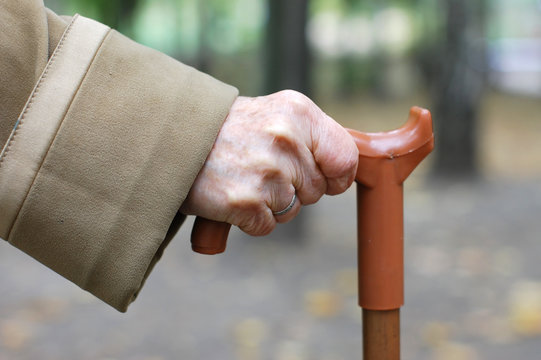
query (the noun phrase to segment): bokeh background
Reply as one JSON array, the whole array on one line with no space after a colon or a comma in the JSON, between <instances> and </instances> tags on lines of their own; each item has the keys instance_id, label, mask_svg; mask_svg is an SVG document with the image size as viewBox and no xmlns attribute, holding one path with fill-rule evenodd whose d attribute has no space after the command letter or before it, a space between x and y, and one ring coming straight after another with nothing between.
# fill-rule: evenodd
<instances>
[{"instance_id":1,"label":"bokeh background","mask_svg":"<svg viewBox=\"0 0 541 360\"><path fill-rule=\"evenodd\" d=\"M394 128L404 123L411 105L430 108L435 122L436 150L405 184L406 304L402 311L402 359L466 360L541 359L541 49L541 0L45 0L45 4L58 13L69 15L77 13L102 21L137 41L154 48L238 87L242 95L257 96L288 88L304 92L342 125L364 131L380 131ZM251 238L233 229L227 253L212 258L192 253L189 246L190 219L168 249L137 300L124 315L113 310L4 242L0 251L0 359L97 359L342 360L362 357L361 311L356 305L356 257L355 188L342 195L324 198L318 204L305 208L297 219L264 238Z\"/></svg>"}]
</instances>

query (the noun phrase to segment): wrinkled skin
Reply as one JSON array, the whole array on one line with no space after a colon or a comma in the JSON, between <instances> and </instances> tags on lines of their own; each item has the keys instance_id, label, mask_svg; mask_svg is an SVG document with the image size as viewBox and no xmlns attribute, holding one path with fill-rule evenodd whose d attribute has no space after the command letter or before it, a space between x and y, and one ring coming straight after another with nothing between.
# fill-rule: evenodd
<instances>
[{"instance_id":1,"label":"wrinkled skin","mask_svg":"<svg viewBox=\"0 0 541 360\"><path fill-rule=\"evenodd\" d=\"M358 150L351 137L346 131L305 96L291 89L266 96L252 98L239 96L234 103L217 137L215 144L181 208L181 212L236 225L249 235L264 235L270 233L277 224L289 221L297 215L303 205L313 204L324 194L334 195L344 192L354 180L358 159ZM292 209L283 215L272 215L288 206L295 192L298 198Z\"/></svg>"}]
</instances>

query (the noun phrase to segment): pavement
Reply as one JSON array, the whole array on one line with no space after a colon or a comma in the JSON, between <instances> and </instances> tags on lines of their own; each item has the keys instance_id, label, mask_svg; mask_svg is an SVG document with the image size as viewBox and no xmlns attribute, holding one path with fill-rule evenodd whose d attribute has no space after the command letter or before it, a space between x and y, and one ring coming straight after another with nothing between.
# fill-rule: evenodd
<instances>
[{"instance_id":1,"label":"pavement","mask_svg":"<svg viewBox=\"0 0 541 360\"><path fill-rule=\"evenodd\" d=\"M6 243L0 244L0 360L128 359L133 360L183 359L190 360L334 360L359 359L362 353L362 331L361 312L356 303L356 260L355 189L351 188L343 195L323 198L318 204L304 208L299 221L284 225L269 237L253 238L232 229L227 252L216 256L205 256L193 253L189 246L190 221L185 225L149 278L140 296L124 315L119 313ZM429 360L525 360L541 358L541 187L539 181L502 178L472 182L432 182L422 174L407 181L405 195L405 225L406 303L402 310L402 359Z\"/></svg>"}]
</instances>

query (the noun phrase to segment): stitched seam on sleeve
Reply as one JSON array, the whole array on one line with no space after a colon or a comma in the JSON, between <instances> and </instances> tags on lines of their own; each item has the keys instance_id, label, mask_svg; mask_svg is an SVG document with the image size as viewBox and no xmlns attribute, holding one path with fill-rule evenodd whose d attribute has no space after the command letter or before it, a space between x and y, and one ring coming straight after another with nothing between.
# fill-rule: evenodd
<instances>
[{"instance_id":1,"label":"stitched seam on sleeve","mask_svg":"<svg viewBox=\"0 0 541 360\"><path fill-rule=\"evenodd\" d=\"M65 31L59 43L45 68L28 101L20 117L17 121L11 134L0 156L0 168L7 155L12 144L14 143L17 132L22 126L28 112L32 107L34 100L38 94L41 85L47 77L49 71L54 64L56 59L61 52L66 39L73 26L74 23L78 16L79 15L75 15Z\"/></svg>"},{"instance_id":2,"label":"stitched seam on sleeve","mask_svg":"<svg viewBox=\"0 0 541 360\"><path fill-rule=\"evenodd\" d=\"M61 119L54 135L48 147L36 172L31 184L28 189L21 204L20 208L19 208L6 238L9 240L12 231L19 217L21 211L24 206L29 195L32 189L46 159L62 125L67 114L71 108L72 104L78 93L88 74L88 72L92 65L95 59L99 53L105 41L109 36L111 32L111 29L109 29L106 34L101 41L92 58L87 69L71 99L64 114ZM68 31L66 31L65 35L68 35Z\"/></svg>"}]
</instances>

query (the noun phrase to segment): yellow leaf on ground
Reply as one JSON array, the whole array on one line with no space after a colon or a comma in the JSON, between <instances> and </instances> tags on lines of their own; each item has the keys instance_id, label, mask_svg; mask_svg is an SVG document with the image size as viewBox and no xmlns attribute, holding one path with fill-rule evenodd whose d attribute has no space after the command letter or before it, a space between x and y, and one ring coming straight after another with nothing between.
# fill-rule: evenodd
<instances>
[{"instance_id":1,"label":"yellow leaf on ground","mask_svg":"<svg viewBox=\"0 0 541 360\"><path fill-rule=\"evenodd\" d=\"M510 304L509 317L512 329L519 335L528 336L541 336L541 283L530 281L524 281L517 284L512 290L510 296Z\"/></svg>"},{"instance_id":2,"label":"yellow leaf on ground","mask_svg":"<svg viewBox=\"0 0 541 360\"><path fill-rule=\"evenodd\" d=\"M316 290L305 293L305 305L307 310L312 316L317 317L332 317L337 315L340 311L342 306L342 302L341 297L337 294L330 291L324 290Z\"/></svg>"}]
</instances>

